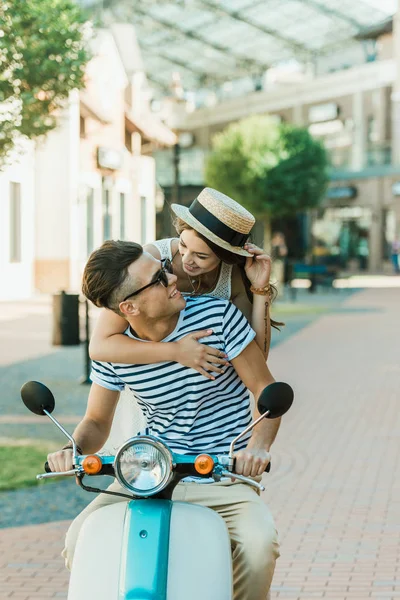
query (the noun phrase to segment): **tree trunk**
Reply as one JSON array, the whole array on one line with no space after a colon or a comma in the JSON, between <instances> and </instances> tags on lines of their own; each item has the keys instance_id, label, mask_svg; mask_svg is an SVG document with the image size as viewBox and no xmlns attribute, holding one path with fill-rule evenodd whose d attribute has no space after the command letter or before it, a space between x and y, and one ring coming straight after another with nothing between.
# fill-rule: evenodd
<instances>
[{"instance_id":1,"label":"tree trunk","mask_svg":"<svg viewBox=\"0 0 400 600\"><path fill-rule=\"evenodd\" d=\"M264 215L262 219L264 235L262 248L265 250L270 254L271 250L271 237L272 239L271 230L271 221L269 216Z\"/></svg>"}]
</instances>

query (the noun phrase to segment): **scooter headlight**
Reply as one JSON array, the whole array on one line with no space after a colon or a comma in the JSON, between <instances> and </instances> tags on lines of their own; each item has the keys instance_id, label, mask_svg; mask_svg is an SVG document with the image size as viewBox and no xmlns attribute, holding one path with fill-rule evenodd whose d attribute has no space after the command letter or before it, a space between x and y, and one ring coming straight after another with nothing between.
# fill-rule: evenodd
<instances>
[{"instance_id":1,"label":"scooter headlight","mask_svg":"<svg viewBox=\"0 0 400 600\"><path fill-rule=\"evenodd\" d=\"M145 497L154 495L166 487L171 479L173 466L171 453L167 447L156 438L149 436L137 436L127 441L118 451L115 458L114 468L116 477L120 484L137 496Z\"/></svg>"}]
</instances>

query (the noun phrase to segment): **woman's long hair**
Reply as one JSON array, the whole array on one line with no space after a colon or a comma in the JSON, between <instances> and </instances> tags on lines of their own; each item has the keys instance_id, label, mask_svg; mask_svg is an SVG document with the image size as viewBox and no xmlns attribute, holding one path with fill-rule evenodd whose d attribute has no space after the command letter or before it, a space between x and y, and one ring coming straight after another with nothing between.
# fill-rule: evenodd
<instances>
[{"instance_id":1,"label":"woman's long hair","mask_svg":"<svg viewBox=\"0 0 400 600\"><path fill-rule=\"evenodd\" d=\"M217 257L224 263L231 265L238 265L247 296L251 304L253 304L253 295L250 290L251 284L246 274L245 269L246 257L233 253L216 245L181 219L177 217L173 220L173 224L178 234L185 230L194 230L200 239L202 239ZM278 293L277 288L272 284L270 284L271 292L271 303L274 301ZM280 331L280 327L284 326L284 323L275 321L271 318L270 319L271 326Z\"/></svg>"}]
</instances>

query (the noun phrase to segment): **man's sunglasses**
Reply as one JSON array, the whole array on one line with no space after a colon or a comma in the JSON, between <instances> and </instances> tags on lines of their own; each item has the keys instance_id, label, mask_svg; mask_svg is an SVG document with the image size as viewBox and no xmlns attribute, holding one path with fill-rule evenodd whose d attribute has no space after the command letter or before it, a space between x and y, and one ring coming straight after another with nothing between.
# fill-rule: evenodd
<instances>
[{"instance_id":1,"label":"man's sunglasses","mask_svg":"<svg viewBox=\"0 0 400 600\"><path fill-rule=\"evenodd\" d=\"M150 283L135 291L127 295L121 302L125 302L127 299L137 295L146 289L156 284L161 283L166 289L168 286L168 274L173 274L173 270L172 263L169 259L162 259L161 261L162 267L159 272L156 273L153 279Z\"/></svg>"}]
</instances>

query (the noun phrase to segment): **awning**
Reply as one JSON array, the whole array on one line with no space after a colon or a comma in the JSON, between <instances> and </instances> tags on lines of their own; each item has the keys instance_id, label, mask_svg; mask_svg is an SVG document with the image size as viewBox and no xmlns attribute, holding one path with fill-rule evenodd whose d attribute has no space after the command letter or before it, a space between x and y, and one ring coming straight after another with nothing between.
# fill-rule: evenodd
<instances>
[{"instance_id":1,"label":"awning","mask_svg":"<svg viewBox=\"0 0 400 600\"><path fill-rule=\"evenodd\" d=\"M173 146L177 141L177 136L163 123L159 119L149 112L145 112L138 115L134 114L131 109L127 108L125 115L125 125L127 130L131 133L137 131L143 135L147 140L158 143L165 146Z\"/></svg>"}]
</instances>

